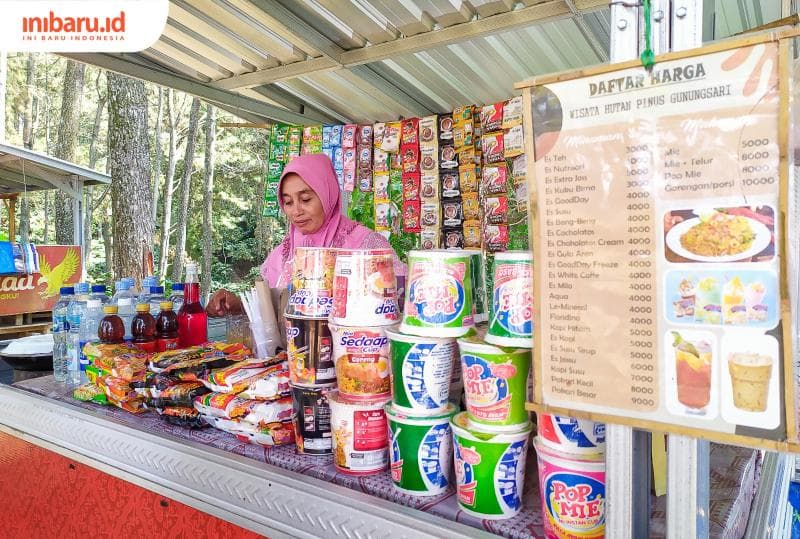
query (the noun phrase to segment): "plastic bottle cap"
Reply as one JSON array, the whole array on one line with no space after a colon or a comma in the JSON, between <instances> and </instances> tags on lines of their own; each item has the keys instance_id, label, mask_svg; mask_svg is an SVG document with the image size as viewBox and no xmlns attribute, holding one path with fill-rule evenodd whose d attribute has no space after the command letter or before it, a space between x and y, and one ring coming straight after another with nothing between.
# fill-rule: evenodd
<instances>
[{"instance_id":1,"label":"plastic bottle cap","mask_svg":"<svg viewBox=\"0 0 800 539\"><path fill-rule=\"evenodd\" d=\"M118 312L118 307L113 305L108 305L103 307L103 310L105 314L117 314Z\"/></svg>"},{"instance_id":2,"label":"plastic bottle cap","mask_svg":"<svg viewBox=\"0 0 800 539\"><path fill-rule=\"evenodd\" d=\"M161 310L172 310L173 308L173 302L169 301L162 301L164 302L160 302L160 306Z\"/></svg>"},{"instance_id":3,"label":"plastic bottle cap","mask_svg":"<svg viewBox=\"0 0 800 539\"><path fill-rule=\"evenodd\" d=\"M149 312L150 309L149 304L144 303L140 303L136 305L136 311L139 312Z\"/></svg>"}]
</instances>

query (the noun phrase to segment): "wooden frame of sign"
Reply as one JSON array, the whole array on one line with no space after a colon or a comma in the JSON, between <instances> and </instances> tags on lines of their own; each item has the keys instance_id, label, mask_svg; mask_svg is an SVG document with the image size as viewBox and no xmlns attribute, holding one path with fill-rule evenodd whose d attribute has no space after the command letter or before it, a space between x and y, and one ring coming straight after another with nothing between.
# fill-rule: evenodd
<instances>
[{"instance_id":1,"label":"wooden frame of sign","mask_svg":"<svg viewBox=\"0 0 800 539\"><path fill-rule=\"evenodd\" d=\"M534 354L533 354L534 402L527 403L527 410L582 418L733 444L780 451L800 452L796 410L799 401L795 388L795 373L793 366L792 329L794 326L788 289L788 248L787 218L790 180L790 73L792 60L790 57L790 40L800 35L800 29L784 29L716 43L694 50L670 53L658 57L652 73L646 72L638 60L537 77L514 85L523 92L526 155L536 156L536 147L541 152L539 159L527 159L527 175L529 184L531 245L534 253L534 305L537 318L534 331ZM703 158L673 161L657 154L646 144L633 145L625 137L651 128L649 134L658 136L636 140L655 140L655 145L661 144L661 129L653 129L654 124L676 127L675 114L693 114L702 119L702 110L692 112L692 107L701 107L704 99L697 96L708 96L710 99L732 97L740 100L732 103L741 105L748 93L762 84L761 76L772 58L777 63L777 75L768 76L763 88L766 94L749 110L755 119L748 124L746 119L742 125L756 125L760 117L762 124L775 131L774 121L763 122L764 111L756 112L761 104L772 101L771 117L777 116L777 141L768 142L766 138L743 139L746 127L741 127L735 151L727 147L727 154L734 154L736 178L725 185L731 188L731 195L737 195L754 204L742 184L734 191L736 181L754 184L757 180L742 178L745 168L739 161L755 156L765 157L764 163L753 165L768 171L768 176L757 179L768 181L771 176L774 194L756 190L752 192L762 195L763 206L730 205L739 207L720 210L729 215L723 218L735 221L737 212L746 219L751 218L769 224L769 206L772 205L771 262L768 255L770 247L746 260L720 259L730 264L712 264L716 260L681 258L671 248L681 248L669 239L668 232L680 224L672 225L670 220L683 215L684 229L693 221L677 210L657 214L654 209L635 217L648 225L627 228L630 231L651 226L655 232L647 241L655 237L655 251L629 249L630 260L653 261L655 272L649 274L650 280L635 284L638 281L624 280L622 275L610 275L602 271L549 272L548 261L577 261L572 267L582 267L590 261L592 266L607 264L602 255L614 249L616 239L596 239L598 235L624 231L603 222L614 220L617 213L626 216L635 215L619 206L618 212L614 208L585 205L585 210L579 210L597 190L591 191L591 165L596 170L600 163L608 169L615 147L612 144L622 140L628 142L624 152L635 151L637 147L646 153L623 153L624 169L620 169L631 179L632 172L650 176L650 170L633 168L643 161L653 166L653 176L658 175L660 183L655 185L643 177L633 179L642 181L641 191L626 191L626 202L651 200L656 208L672 210L681 203L681 195L662 195L671 178L682 173L670 172L672 164L678 169L690 162L699 168L684 168L690 177L723 176L727 170L732 175L731 167L725 167L725 158L710 159L707 164ZM763 322L756 322L756 330L745 327L760 319L757 316L751 319L747 313L749 307L740 307L738 315L747 317L728 324L738 313L717 298L718 309L704 310L710 308L699 303L697 288L692 288L691 304L693 313L688 313L689 318L675 319L664 306L668 304L666 273L670 272L685 277L681 285L696 278L690 274L717 276L722 272L738 272L746 276L738 284L748 286L757 278L770 277L774 280L767 282L780 290L772 290L774 301L769 307L769 318L775 320L769 336ZM656 118L656 113L638 124L631 104L636 102L637 91L640 96L654 95L653 86L666 87L668 84L681 90L681 83L700 92L692 94L694 97L666 111ZM615 323L626 331L625 338L643 339L630 341L631 350L645 351L657 360L648 367L647 363L634 363L633 354L615 363L607 345L605 350L595 350L595 354L587 355L587 348L570 358L557 355L561 345L554 344L563 337L569 345L562 348L573 352L581 349L575 342L602 347L614 338ZM655 291L655 296L650 296L650 311L646 303L640 303L639 311L655 313L653 317L626 315L604 316L618 305L613 294L603 304L586 297L586 294L605 293L607 289L630 293L639 286L646 291L650 285ZM761 368L761 381L749 380L749 385L738 392L730 365L736 346L745 334L751 335L754 343L760 343L749 357L749 367ZM561 103L579 106L570 110L569 120L574 125L577 117L581 135L591 140L587 133L598 136L592 148L580 148L580 142L570 146L570 152L554 153L560 141L578 130L562 129L568 107ZM739 87L726 83L716 62L724 71L729 71L731 81L742 83L741 75L734 79L736 67L740 68L753 59L747 56L754 51L764 53L752 69L748 81L743 87L740 96L734 91ZM600 204L607 204L614 195L613 177L617 183L636 187L637 181L624 181L606 170L605 183L600 185ZM567 240L563 244L579 246L575 249L558 250L550 239L569 228L569 234L584 234L591 241ZM598 402L598 399L608 398L610 402L626 392L630 399L645 405L629 412L623 407ZM562 304L554 307L566 307L569 315L560 317L575 322L572 324L554 324L553 312L559 312L544 303L558 297ZM584 197L582 193L564 201L553 197L554 190L543 186L561 183L563 192L573 194L575 185L582 184L577 190L590 193ZM603 131L602 119L592 126L592 118L622 113L617 129ZM760 344L775 345L775 356L768 368L758 354ZM599 368L617 370L614 379L603 372L589 372L589 379L576 373L600 365ZM691 346L684 350L678 340L670 346L666 340L669 335L680 334ZM711 198L726 198L725 192L711 182ZM766 144L762 152L743 152L746 145ZM625 386L630 386L631 391L652 392L652 400L633 395ZM694 356L689 363L679 361L679 349ZM649 387L646 384L634 386L633 375L654 383ZM568 294L577 288L577 300L585 302L585 305L565 303L576 299ZM624 244L624 250L635 240L644 242L644 234L639 239L631 235ZM565 216L566 228L558 229L559 220L553 213ZM695 150L687 137L683 157ZM618 386L597 390L597 384L618 382ZM759 382L767 385L766 393L753 392ZM581 212L594 210L600 219L589 219L591 215L581 215ZM535 126L534 99L538 96L538 122ZM554 398L555 380L559 381L558 393L567 395ZM603 99L610 96L619 99L614 103L605 100L606 108L603 110ZM534 131L542 135L552 134L540 141L534 138ZM695 206L696 223L705 222ZM609 328L604 338L596 330L600 327ZM695 201L703 200L702 188L698 188ZM582 309L587 318L594 314L597 321L587 320L580 315ZM585 231L575 228L575 221L585 224ZM771 421L777 421L777 427L761 428ZM702 87L692 86L690 79L697 78ZM656 335L650 340L629 335ZM659 71L664 65L676 67L672 70ZM777 98L774 97L774 79L777 77ZM680 61L691 59L682 71ZM777 48L777 54L768 58L767 53ZM560 178L554 170L567 170ZM753 284L753 290L760 286L762 291L765 283ZM586 284L594 280L597 284L593 289ZM553 330L552 327L571 328L565 331ZM621 340L616 353L625 349ZM690 364L695 371L686 371L685 365ZM723 357L728 359L727 369L723 367ZM702 138L695 142L700 146L706 143ZM762 292L759 302L768 302ZM656 96L652 103L663 106ZM643 369L637 374L632 369L637 366ZM763 383L763 372L771 372ZM709 117L709 125L719 118ZM628 327L623 319L631 316ZM782 369L774 368L769 371L776 362ZM615 73L617 77L599 77ZM567 288L564 294L556 286ZM560 291L548 297L548 291ZM675 329L669 333L659 328ZM545 377L551 385L545 388ZM581 332L588 332L588 337L582 337ZM641 251L650 255L639 257ZM777 176L778 185L774 186L774 178ZM774 102L777 101L777 113L774 110ZM558 204L563 202L563 209L558 209ZM627 299L639 297L634 293ZM581 392L581 385L589 388ZM558 168L553 163L564 163ZM709 72L708 80L701 82ZM663 216L663 225L657 217ZM640 275L631 272L628 277ZM561 366L561 360L570 367ZM628 196L627 193L644 192ZM707 348L708 356L702 359ZM760 216L752 211L762 211ZM620 296L620 301L625 301L625 296ZM555 371L564 373L557 377ZM679 91L670 95L671 100ZM731 63L739 63L731 69ZM624 272L628 267L616 270ZM545 373L545 365L551 368ZM561 89L560 97L555 90ZM774 202L770 197L778 196ZM701 168L709 163L711 167ZM549 124L557 116L556 122Z\"/></svg>"}]
</instances>

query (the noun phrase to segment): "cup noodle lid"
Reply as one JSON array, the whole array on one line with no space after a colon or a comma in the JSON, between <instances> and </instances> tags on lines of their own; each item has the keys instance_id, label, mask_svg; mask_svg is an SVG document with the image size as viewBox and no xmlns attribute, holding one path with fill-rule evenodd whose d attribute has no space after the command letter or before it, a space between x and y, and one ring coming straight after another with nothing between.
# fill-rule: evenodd
<instances>
[{"instance_id":1,"label":"cup noodle lid","mask_svg":"<svg viewBox=\"0 0 800 539\"><path fill-rule=\"evenodd\" d=\"M528 422L520 424L518 429L511 431L501 431L503 432L492 431L490 427L476 428L469 420L466 412L459 412L451 418L451 426L453 430L459 437L470 440L486 442L509 443L527 438L532 430L532 424Z\"/></svg>"},{"instance_id":2,"label":"cup noodle lid","mask_svg":"<svg viewBox=\"0 0 800 539\"><path fill-rule=\"evenodd\" d=\"M505 347L498 346L485 342L477 331L457 339L460 350L471 353L496 355L523 354L531 353L530 349Z\"/></svg>"},{"instance_id":3,"label":"cup noodle lid","mask_svg":"<svg viewBox=\"0 0 800 539\"><path fill-rule=\"evenodd\" d=\"M495 254L495 263L502 261L526 261L533 262L533 256L531 251L505 251L503 252L499 252Z\"/></svg>"},{"instance_id":4,"label":"cup noodle lid","mask_svg":"<svg viewBox=\"0 0 800 539\"><path fill-rule=\"evenodd\" d=\"M459 412L459 408L453 403L448 403L445 411L439 414L430 416L414 415L408 414L395 408L392 402L385 404L385 411L389 419L398 423L404 423L420 425L432 425L440 423L446 418L450 418Z\"/></svg>"}]
</instances>

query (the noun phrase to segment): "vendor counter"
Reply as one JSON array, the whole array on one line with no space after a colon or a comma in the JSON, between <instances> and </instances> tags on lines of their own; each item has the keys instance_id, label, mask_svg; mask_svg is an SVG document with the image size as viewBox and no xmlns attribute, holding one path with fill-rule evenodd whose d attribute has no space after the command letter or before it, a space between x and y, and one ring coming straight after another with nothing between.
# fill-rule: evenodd
<instances>
[{"instance_id":1,"label":"vendor counter","mask_svg":"<svg viewBox=\"0 0 800 539\"><path fill-rule=\"evenodd\" d=\"M222 530L219 526L237 526L267 537L346 537L350 538L387 537L492 537L526 538L543 536L534 451L529 451L523 511L516 517L502 521L481 520L459 511L453 491L429 498L412 497L394 490L388 473L356 478L337 471L329 458L297 455L293 446L266 448L241 442L233 435L213 429L192 430L165 423L153 414L134 415L119 409L74 401L66 387L48 376L0 387L0 434L3 438L10 436L81 464L98 477L96 489L103 489L115 481L164 497L197 514L197 521L214 517L209 529ZM710 505L712 537L739 537L744 533L756 483L758 457L753 450L713 444L711 453L712 485ZM664 536L666 498L652 498L651 537ZM7 454L15 444L1 443L0 448L0 476L8 476L8 467L19 465ZM108 499L108 504L125 504L125 500ZM121 507L120 518L134 513ZM69 500L63 500L63 511L69 511Z\"/></svg>"}]
</instances>

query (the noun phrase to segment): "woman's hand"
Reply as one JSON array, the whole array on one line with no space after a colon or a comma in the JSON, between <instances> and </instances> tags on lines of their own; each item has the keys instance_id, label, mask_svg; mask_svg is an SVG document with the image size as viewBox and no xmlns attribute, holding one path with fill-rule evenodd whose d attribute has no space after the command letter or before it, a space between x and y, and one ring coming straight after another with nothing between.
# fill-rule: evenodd
<instances>
[{"instance_id":1,"label":"woman's hand","mask_svg":"<svg viewBox=\"0 0 800 539\"><path fill-rule=\"evenodd\" d=\"M219 289L210 298L205 311L212 317L224 317L229 314L243 314L243 307L240 299L234 294L224 289Z\"/></svg>"}]
</instances>

